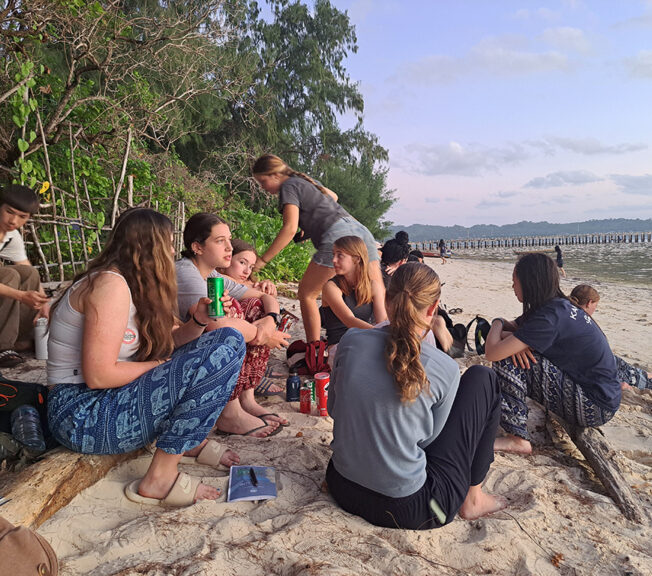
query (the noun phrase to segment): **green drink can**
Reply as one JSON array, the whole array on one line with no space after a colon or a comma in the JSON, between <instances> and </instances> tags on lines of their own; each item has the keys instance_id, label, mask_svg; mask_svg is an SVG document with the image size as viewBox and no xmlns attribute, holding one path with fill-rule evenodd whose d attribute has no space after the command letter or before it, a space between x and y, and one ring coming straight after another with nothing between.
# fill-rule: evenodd
<instances>
[{"instance_id":1,"label":"green drink can","mask_svg":"<svg viewBox=\"0 0 652 576\"><path fill-rule=\"evenodd\" d=\"M315 384L314 380L309 380L304 383L304 386L310 389L311 397L312 401L315 402L316 400Z\"/></svg>"},{"instance_id":2,"label":"green drink can","mask_svg":"<svg viewBox=\"0 0 652 576\"><path fill-rule=\"evenodd\" d=\"M207 294L211 301L208 307L208 316L211 318L223 317L225 315L223 305L220 299L223 295L224 291L224 279L221 277L209 277L207 280Z\"/></svg>"}]
</instances>

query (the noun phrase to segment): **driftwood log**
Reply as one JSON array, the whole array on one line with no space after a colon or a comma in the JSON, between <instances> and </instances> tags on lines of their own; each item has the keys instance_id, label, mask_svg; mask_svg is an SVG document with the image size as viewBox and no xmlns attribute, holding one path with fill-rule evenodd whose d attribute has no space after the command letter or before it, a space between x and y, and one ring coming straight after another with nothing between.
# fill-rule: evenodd
<instances>
[{"instance_id":1,"label":"driftwood log","mask_svg":"<svg viewBox=\"0 0 652 576\"><path fill-rule=\"evenodd\" d=\"M50 452L41 460L27 467L15 474L3 472L0 478L0 494L11 500L0 508L0 513L8 520L17 525L36 528L61 508L69 503L76 495L102 478L116 465L141 455L143 450L126 454L101 456L77 454L60 447Z\"/></svg>"},{"instance_id":2,"label":"driftwood log","mask_svg":"<svg viewBox=\"0 0 652 576\"><path fill-rule=\"evenodd\" d=\"M604 486L609 495L627 519L637 523L645 525L649 524L650 520L639 499L631 489L621 473L614 457L614 452L600 430L595 428L583 428L569 424L552 413L548 413L551 423L564 429L574 444L584 457Z\"/></svg>"}]
</instances>

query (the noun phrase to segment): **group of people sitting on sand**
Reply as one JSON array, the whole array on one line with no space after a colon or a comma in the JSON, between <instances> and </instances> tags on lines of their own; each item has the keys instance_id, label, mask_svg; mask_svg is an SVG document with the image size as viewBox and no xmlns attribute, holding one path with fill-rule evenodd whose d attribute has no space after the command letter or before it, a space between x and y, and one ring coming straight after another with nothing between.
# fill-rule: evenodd
<instances>
[{"instance_id":1,"label":"group of people sitting on sand","mask_svg":"<svg viewBox=\"0 0 652 576\"><path fill-rule=\"evenodd\" d=\"M481 490L497 449L524 454L532 452L527 427L529 396L574 425L595 427L610 421L620 405L621 391L617 362L601 329L591 316L598 298L590 293L588 303L563 296L555 262L544 254L527 254L517 261L513 275L514 292L524 309L517 320L494 318L486 343L486 356L494 367L472 366L461 377L458 364L436 346L447 338L440 314L441 284L435 271L419 261L409 261L409 245L398 238L385 244L380 258L374 237L338 203L336 194L304 174L295 172L276 156L264 155L253 164L253 178L268 192L278 196L284 225L262 256L251 246L231 239L229 225L217 215L202 212L189 218L183 233L184 251L176 259L171 220L150 208L130 208L118 219L103 250L49 309L38 285L0 290L1 301L16 300L33 315L49 316L49 426L56 440L73 451L92 454L126 453L157 442L147 474L124 489L127 497L139 503L184 506L201 499L217 499L219 491L180 471L179 464L189 459L208 466L228 467L241 461L238 455L207 436L214 430L265 438L289 423L256 402L253 391L263 374L271 349L287 345L288 334L278 330L279 306L272 283L251 281L251 273L264 267L293 239L310 239L317 249L299 284L298 294L307 342L319 340L322 326L327 331L332 369L328 406L333 422L332 456L325 474L330 493L343 509L380 526L420 529L446 525L458 515L471 520L506 507L506 499ZM32 191L13 188L0 199L0 257L8 255L2 242L38 208L38 197L31 204L14 202ZM223 275L225 317L211 318L208 313L207 278ZM27 266L22 250L16 266L0 267L0 271ZM499 424L508 435L496 437Z\"/></svg>"}]
</instances>

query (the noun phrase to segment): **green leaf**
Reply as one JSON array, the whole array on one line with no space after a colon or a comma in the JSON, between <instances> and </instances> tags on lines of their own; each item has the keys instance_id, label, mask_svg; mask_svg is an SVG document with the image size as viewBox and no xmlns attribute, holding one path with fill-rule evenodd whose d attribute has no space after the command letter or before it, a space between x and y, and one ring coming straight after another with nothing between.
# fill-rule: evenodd
<instances>
[{"instance_id":1,"label":"green leaf","mask_svg":"<svg viewBox=\"0 0 652 576\"><path fill-rule=\"evenodd\" d=\"M23 122L24 122L23 118L19 117L19 116L15 114L11 116L14 123L16 126L21 127L23 126Z\"/></svg>"},{"instance_id":2,"label":"green leaf","mask_svg":"<svg viewBox=\"0 0 652 576\"><path fill-rule=\"evenodd\" d=\"M24 140L20 137L18 140L18 146L19 150L23 153L26 152L29 147L29 143Z\"/></svg>"},{"instance_id":3,"label":"green leaf","mask_svg":"<svg viewBox=\"0 0 652 576\"><path fill-rule=\"evenodd\" d=\"M29 135L29 143L31 143L36 139L37 135L35 131L34 130L30 130Z\"/></svg>"},{"instance_id":4,"label":"green leaf","mask_svg":"<svg viewBox=\"0 0 652 576\"><path fill-rule=\"evenodd\" d=\"M24 174L29 174L32 172L33 168L33 164L31 160L26 160L23 165L22 169Z\"/></svg>"}]
</instances>

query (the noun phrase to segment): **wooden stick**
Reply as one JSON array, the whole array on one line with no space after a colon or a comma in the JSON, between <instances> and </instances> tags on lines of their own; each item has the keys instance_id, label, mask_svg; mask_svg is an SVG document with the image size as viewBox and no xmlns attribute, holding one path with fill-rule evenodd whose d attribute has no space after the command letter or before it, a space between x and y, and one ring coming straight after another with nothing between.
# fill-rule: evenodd
<instances>
[{"instance_id":1,"label":"wooden stick","mask_svg":"<svg viewBox=\"0 0 652 576\"><path fill-rule=\"evenodd\" d=\"M549 412L548 415L551 420L561 425L595 472L610 496L626 518L636 523L645 525L650 523L650 519L645 512L638 498L633 492L622 475L614 458L614 452L600 430L595 428L583 428L566 423L564 420Z\"/></svg>"},{"instance_id":2,"label":"wooden stick","mask_svg":"<svg viewBox=\"0 0 652 576\"><path fill-rule=\"evenodd\" d=\"M33 221L30 220L29 223L30 232L32 236L34 244L37 250L40 259L43 265L44 273L46 283L51 281L47 260L42 250L35 228Z\"/></svg>"},{"instance_id":3,"label":"wooden stick","mask_svg":"<svg viewBox=\"0 0 652 576\"><path fill-rule=\"evenodd\" d=\"M92 205L89 194L86 179L83 179L83 185L85 192L86 197L89 205L89 212L93 213ZM96 235L96 242L98 250L98 254L101 250L101 244L99 236L100 234L100 228L95 225Z\"/></svg>"},{"instance_id":4,"label":"wooden stick","mask_svg":"<svg viewBox=\"0 0 652 576\"><path fill-rule=\"evenodd\" d=\"M114 194L111 222L111 228L114 227L118 211L118 200L124 181L130 150L132 134L131 125L128 129L127 138L127 143L123 160L120 178Z\"/></svg>"},{"instance_id":5,"label":"wooden stick","mask_svg":"<svg viewBox=\"0 0 652 576\"><path fill-rule=\"evenodd\" d=\"M76 180L76 173L74 149L74 143L72 131L72 127L69 125L70 150L71 158L71 173L78 220L80 225L79 229L84 257L85 265L87 268L89 260L84 228L81 226L82 222L82 216L79 197L79 192ZM74 270L74 263L73 265L73 272Z\"/></svg>"}]
</instances>

